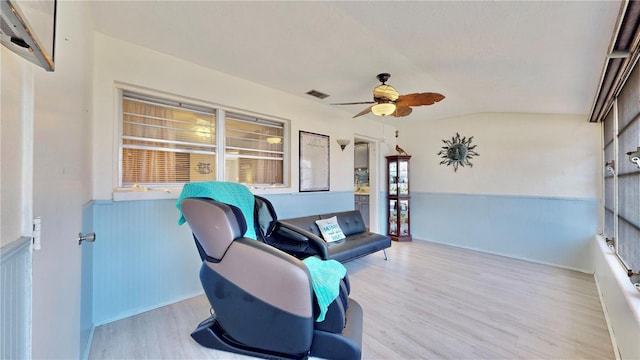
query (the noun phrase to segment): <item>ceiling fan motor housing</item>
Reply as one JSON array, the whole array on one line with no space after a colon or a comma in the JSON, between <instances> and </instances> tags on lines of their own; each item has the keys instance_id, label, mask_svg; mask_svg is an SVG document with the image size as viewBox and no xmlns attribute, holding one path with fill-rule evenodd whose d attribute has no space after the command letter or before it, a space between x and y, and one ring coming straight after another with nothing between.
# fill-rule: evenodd
<instances>
[{"instance_id":1,"label":"ceiling fan motor housing","mask_svg":"<svg viewBox=\"0 0 640 360\"><path fill-rule=\"evenodd\" d=\"M374 101L379 102L393 102L397 100L399 96L399 94L395 88L390 85L379 85L374 88L373 93Z\"/></svg>"}]
</instances>

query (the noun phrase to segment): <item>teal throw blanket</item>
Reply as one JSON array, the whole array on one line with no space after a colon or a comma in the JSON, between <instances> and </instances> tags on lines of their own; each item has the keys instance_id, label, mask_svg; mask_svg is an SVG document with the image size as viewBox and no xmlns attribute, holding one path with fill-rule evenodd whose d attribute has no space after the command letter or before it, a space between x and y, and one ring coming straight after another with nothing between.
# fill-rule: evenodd
<instances>
[{"instance_id":1,"label":"teal throw blanket","mask_svg":"<svg viewBox=\"0 0 640 360\"><path fill-rule=\"evenodd\" d=\"M329 305L338 297L340 289L340 281L346 274L346 268L340 262L333 260L322 260L314 256L302 260L310 272L312 287L315 293L320 310L320 314L316 320L316 322L324 321Z\"/></svg>"},{"instance_id":2,"label":"teal throw blanket","mask_svg":"<svg viewBox=\"0 0 640 360\"><path fill-rule=\"evenodd\" d=\"M244 235L247 238L257 239L254 226L254 205L255 201L254 196L247 187L241 184L229 182L218 182L210 181L208 182L200 182L186 183L177 201L176 206L180 212L180 217L177 224L181 225L186 222L181 210L181 201L187 198L208 198L235 206L239 208L243 214L247 223L247 230Z\"/></svg>"}]
</instances>

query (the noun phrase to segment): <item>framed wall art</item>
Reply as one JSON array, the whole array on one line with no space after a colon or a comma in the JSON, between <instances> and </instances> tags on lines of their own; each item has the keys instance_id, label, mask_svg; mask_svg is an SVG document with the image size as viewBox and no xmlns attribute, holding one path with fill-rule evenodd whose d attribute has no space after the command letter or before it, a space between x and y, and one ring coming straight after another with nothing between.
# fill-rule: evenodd
<instances>
[{"instance_id":1,"label":"framed wall art","mask_svg":"<svg viewBox=\"0 0 640 360\"><path fill-rule=\"evenodd\" d=\"M310 132L300 131L299 134L299 192L324 191L329 191L330 187L330 160L329 136Z\"/></svg>"}]
</instances>

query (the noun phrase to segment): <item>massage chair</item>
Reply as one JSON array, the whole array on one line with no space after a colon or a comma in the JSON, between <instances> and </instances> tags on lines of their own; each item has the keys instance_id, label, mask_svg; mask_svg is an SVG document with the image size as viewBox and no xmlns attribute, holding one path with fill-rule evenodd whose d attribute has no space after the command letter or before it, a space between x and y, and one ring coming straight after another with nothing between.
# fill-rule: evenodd
<instances>
[{"instance_id":1,"label":"massage chair","mask_svg":"<svg viewBox=\"0 0 640 360\"><path fill-rule=\"evenodd\" d=\"M213 311L212 315L201 323L191 335L194 340L205 347L257 357L275 359L304 359L310 356L328 359L361 359L362 321L363 315L361 306L349 296L350 287L347 275L340 282L339 296L330 304L323 322L316 322L319 310L311 284L309 271L302 261L265 243L244 237L247 225L244 217L238 207L204 198L188 198L181 202L182 213L191 229L202 261L200 280Z\"/></svg>"}]
</instances>

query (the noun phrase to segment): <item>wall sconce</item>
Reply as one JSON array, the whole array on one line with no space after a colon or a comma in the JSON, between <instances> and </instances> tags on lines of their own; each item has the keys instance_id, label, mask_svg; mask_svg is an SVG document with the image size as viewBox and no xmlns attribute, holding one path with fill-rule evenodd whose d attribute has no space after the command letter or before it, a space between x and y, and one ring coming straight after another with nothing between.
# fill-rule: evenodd
<instances>
[{"instance_id":1,"label":"wall sconce","mask_svg":"<svg viewBox=\"0 0 640 360\"><path fill-rule=\"evenodd\" d=\"M350 143L350 140L348 139L337 139L337 143L338 143L342 151L344 151L345 147Z\"/></svg>"},{"instance_id":2,"label":"wall sconce","mask_svg":"<svg viewBox=\"0 0 640 360\"><path fill-rule=\"evenodd\" d=\"M633 163L635 163L640 169L640 147L638 147L636 151L632 151L627 153L628 156L629 154L629 160Z\"/></svg>"},{"instance_id":3,"label":"wall sconce","mask_svg":"<svg viewBox=\"0 0 640 360\"><path fill-rule=\"evenodd\" d=\"M613 160L611 161L606 163L605 165L605 169L610 172L612 173L610 174L615 174L615 161Z\"/></svg>"},{"instance_id":4,"label":"wall sconce","mask_svg":"<svg viewBox=\"0 0 640 360\"><path fill-rule=\"evenodd\" d=\"M282 142L282 138L278 137L268 137L266 140L268 143L273 145L276 144L280 144Z\"/></svg>"}]
</instances>

